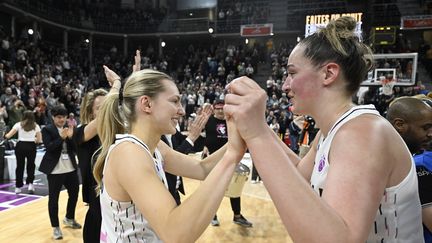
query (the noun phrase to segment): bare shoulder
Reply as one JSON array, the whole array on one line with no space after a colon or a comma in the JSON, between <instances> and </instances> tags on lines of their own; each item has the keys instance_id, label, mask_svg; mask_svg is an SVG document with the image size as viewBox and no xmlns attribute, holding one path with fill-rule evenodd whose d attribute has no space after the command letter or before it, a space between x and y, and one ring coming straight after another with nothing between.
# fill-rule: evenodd
<instances>
[{"instance_id":1,"label":"bare shoulder","mask_svg":"<svg viewBox=\"0 0 432 243\"><path fill-rule=\"evenodd\" d=\"M150 156L148 152L144 150L141 146L131 142L123 142L115 147L112 151L108 159L108 171L106 171L106 175L112 185L119 187L123 187L130 182L135 181L141 178L145 178L144 174L150 173L154 173L153 159Z\"/></svg>"},{"instance_id":2,"label":"bare shoulder","mask_svg":"<svg viewBox=\"0 0 432 243\"><path fill-rule=\"evenodd\" d=\"M322 197L332 208L336 210L350 227L356 230L355 234L357 239L363 240L370 230L370 226L373 220L385 189L398 184L406 177L410 169L410 155L403 141L391 125L382 117L375 115L365 114L348 121L338 130L333 139L329 154L329 169Z\"/></svg>"},{"instance_id":3,"label":"bare shoulder","mask_svg":"<svg viewBox=\"0 0 432 243\"><path fill-rule=\"evenodd\" d=\"M387 181L386 186L388 187L398 183L398 181L402 181L411 168L411 156L403 140L397 132L387 120L381 116L366 114L353 119L342 126L336 134L332 144L332 149L330 155L338 161L339 159L344 160L354 168L369 170L377 172L382 176L386 175Z\"/></svg>"},{"instance_id":4,"label":"bare shoulder","mask_svg":"<svg viewBox=\"0 0 432 243\"><path fill-rule=\"evenodd\" d=\"M125 141L116 146L112 151L109 159L113 162L113 166L122 170L116 170L120 172L123 171L127 171L131 168L135 168L148 165L151 168L152 163L152 159L147 151L139 145L132 142ZM151 163L146 163L146 161L150 161Z\"/></svg>"}]
</instances>

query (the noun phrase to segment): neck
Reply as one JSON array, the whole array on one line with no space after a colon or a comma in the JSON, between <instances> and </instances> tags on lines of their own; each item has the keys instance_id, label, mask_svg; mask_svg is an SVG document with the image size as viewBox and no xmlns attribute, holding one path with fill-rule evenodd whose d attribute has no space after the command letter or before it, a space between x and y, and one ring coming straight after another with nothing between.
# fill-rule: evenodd
<instances>
[{"instance_id":1,"label":"neck","mask_svg":"<svg viewBox=\"0 0 432 243\"><path fill-rule=\"evenodd\" d=\"M325 106L317 111L316 114L312 114L312 116L315 120L319 129L320 129L322 134L326 137L332 127L341 116L355 105L351 102L351 99L347 99L345 100L340 100L337 102L329 102Z\"/></svg>"},{"instance_id":2,"label":"neck","mask_svg":"<svg viewBox=\"0 0 432 243\"><path fill-rule=\"evenodd\" d=\"M149 148L152 153L154 153L161 136L161 134L157 134L154 129L151 128L146 126L147 127L138 126L137 124L133 124L136 126L132 126L132 129L130 133L131 134L135 136L144 142Z\"/></svg>"},{"instance_id":3,"label":"neck","mask_svg":"<svg viewBox=\"0 0 432 243\"><path fill-rule=\"evenodd\" d=\"M225 116L223 114L222 116L214 115L214 117L220 120L225 120Z\"/></svg>"}]
</instances>

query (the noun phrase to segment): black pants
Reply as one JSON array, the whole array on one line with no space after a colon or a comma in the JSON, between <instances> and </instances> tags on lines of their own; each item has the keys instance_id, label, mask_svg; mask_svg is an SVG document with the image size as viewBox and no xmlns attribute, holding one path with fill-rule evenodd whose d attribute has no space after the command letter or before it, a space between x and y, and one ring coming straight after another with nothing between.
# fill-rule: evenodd
<instances>
[{"instance_id":1,"label":"black pants","mask_svg":"<svg viewBox=\"0 0 432 243\"><path fill-rule=\"evenodd\" d=\"M64 185L67 190L68 194L68 199L66 217L69 219L75 219L75 211L78 197L79 189L79 181L77 172L76 170L71 172L63 174L51 174L47 175L49 191L49 197L48 206L51 225L53 227L59 227L58 210L58 203L59 195L63 185Z\"/></svg>"},{"instance_id":2,"label":"black pants","mask_svg":"<svg viewBox=\"0 0 432 243\"><path fill-rule=\"evenodd\" d=\"M83 202L90 204L92 199L93 200L94 200L95 194L95 187L93 181L94 181L92 172L92 168L90 164L88 163L83 162L79 161L79 166L81 174L82 192L82 196Z\"/></svg>"},{"instance_id":3,"label":"black pants","mask_svg":"<svg viewBox=\"0 0 432 243\"><path fill-rule=\"evenodd\" d=\"M28 184L33 183L34 179L35 169L36 147L35 142L27 142L19 141L16 145L15 150L15 154L17 162L17 165L15 173L16 179L16 187L19 188L23 186L23 179L25 163L27 158L27 174L26 183Z\"/></svg>"},{"instance_id":4,"label":"black pants","mask_svg":"<svg viewBox=\"0 0 432 243\"><path fill-rule=\"evenodd\" d=\"M102 219L101 212L100 204L100 200L99 196L95 198L92 198L90 202L89 203L89 208L86 215L83 230L83 239L84 243L90 243L99 242L100 240L100 232Z\"/></svg>"},{"instance_id":5,"label":"black pants","mask_svg":"<svg viewBox=\"0 0 432 243\"><path fill-rule=\"evenodd\" d=\"M235 198L230 198L230 202L232 210L235 216L236 215L240 215L241 213L241 198L239 197ZM217 216L217 215L215 215L214 217L216 220Z\"/></svg>"},{"instance_id":6,"label":"black pants","mask_svg":"<svg viewBox=\"0 0 432 243\"><path fill-rule=\"evenodd\" d=\"M251 180L257 180L259 176L259 175L258 171L257 171L255 166L252 164L252 171Z\"/></svg>"},{"instance_id":7,"label":"black pants","mask_svg":"<svg viewBox=\"0 0 432 243\"><path fill-rule=\"evenodd\" d=\"M231 207L234 214L234 215L238 215L241 214L241 198L239 197L235 198L230 198Z\"/></svg>"}]
</instances>

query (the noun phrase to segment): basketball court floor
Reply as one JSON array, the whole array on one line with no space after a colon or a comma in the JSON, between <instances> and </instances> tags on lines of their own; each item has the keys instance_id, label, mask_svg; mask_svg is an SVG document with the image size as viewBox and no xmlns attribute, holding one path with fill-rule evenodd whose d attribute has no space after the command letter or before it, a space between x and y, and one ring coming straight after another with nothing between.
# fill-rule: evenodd
<instances>
[{"instance_id":1,"label":"basketball court floor","mask_svg":"<svg viewBox=\"0 0 432 243\"><path fill-rule=\"evenodd\" d=\"M54 241L52 238L52 229L49 222L48 211L47 183L45 175L37 175L35 182L36 191L34 195L29 195L26 186L23 189L22 193L18 195L14 193L14 182L7 182L0 185L0 242L27 243L66 242L74 243L82 242L82 229L78 230L67 228L61 225L64 237L62 241ZM217 213L221 225L217 227L209 225L207 229L197 241L198 243L237 242L271 242L277 243L280 242L292 242L282 223L272 202L263 184L261 183L251 184L249 179L245 184L243 191L241 204L242 208L242 214L253 223L253 228L245 228L232 223L233 215L230 205L229 198L224 198L220 207ZM80 192L76 212L76 219L83 225L87 207L82 201ZM64 218L67 199L67 192L62 190L59 202L59 219ZM186 193L191 193L199 186L200 182L195 180L184 179ZM183 200L186 200L187 196Z\"/></svg>"}]
</instances>

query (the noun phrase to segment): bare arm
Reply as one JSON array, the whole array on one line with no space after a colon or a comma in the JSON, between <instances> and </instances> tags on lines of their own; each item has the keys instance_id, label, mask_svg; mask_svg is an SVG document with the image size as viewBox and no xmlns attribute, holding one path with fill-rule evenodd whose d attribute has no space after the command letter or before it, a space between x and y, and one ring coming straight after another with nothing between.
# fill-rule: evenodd
<instances>
[{"instance_id":1,"label":"bare arm","mask_svg":"<svg viewBox=\"0 0 432 243\"><path fill-rule=\"evenodd\" d=\"M4 137L7 139L9 139L14 136L17 132L17 130L13 128L6 134L5 135Z\"/></svg>"},{"instance_id":2,"label":"bare arm","mask_svg":"<svg viewBox=\"0 0 432 243\"><path fill-rule=\"evenodd\" d=\"M127 148L121 144L113 151L110 157L104 180L106 183L106 189L112 197L118 200L133 200L141 212L148 221L160 239L165 242L194 242L208 226L211 219L214 215L219 206L224 194L224 192L230 181L236 165L241 158L243 154L236 151L244 151L245 147L241 148L229 142L227 151L223 157L206 178L200 185L198 189L179 206L176 206L176 203L155 172L153 159L146 152L141 149L133 149ZM123 188L126 194L122 197ZM122 163L114 163L120 161ZM118 182L118 186L114 185Z\"/></svg>"},{"instance_id":3,"label":"bare arm","mask_svg":"<svg viewBox=\"0 0 432 243\"><path fill-rule=\"evenodd\" d=\"M226 150L227 145L225 145L221 148L209 156L202 160L197 159L193 157L183 154L174 150L164 143L165 142L160 141L158 145L158 149L159 149L165 162L165 170L170 173L177 175L195 179L202 180L206 178L209 173L223 156Z\"/></svg>"},{"instance_id":4,"label":"bare arm","mask_svg":"<svg viewBox=\"0 0 432 243\"><path fill-rule=\"evenodd\" d=\"M42 135L40 131L38 132L36 132L36 138L35 142L38 143L42 143Z\"/></svg>"},{"instance_id":5,"label":"bare arm","mask_svg":"<svg viewBox=\"0 0 432 243\"><path fill-rule=\"evenodd\" d=\"M107 66L103 65L104 71L108 82L111 87L109 92L119 92L119 91L121 87L121 80L120 76L110 69ZM97 118L95 118L89 123L87 125L84 129L84 142L86 142L93 138L93 137L97 135ZM141 59L140 52L138 49L134 58L135 59L135 63L133 66L133 72L139 71L141 68L141 64L140 66Z\"/></svg>"},{"instance_id":6,"label":"bare arm","mask_svg":"<svg viewBox=\"0 0 432 243\"><path fill-rule=\"evenodd\" d=\"M226 95L224 110L233 117L237 124L242 124L237 129L246 142L255 165L291 237L296 242L365 242L369 232L387 182L393 169L395 161L403 159L407 161L410 156L403 143L388 123L381 118L369 116L365 119L356 118L343 126L338 132L333 140L329 158L331 158L329 170L323 190L322 197L313 191L310 185L299 172L290 157L274 138L273 133L268 128L263 115L265 110L266 92L250 79L242 77L230 83L229 88L232 93ZM392 146L386 146L386 141L393 141ZM357 186L359 181L362 181L361 187ZM376 138L372 142L370 137Z\"/></svg>"},{"instance_id":7,"label":"bare arm","mask_svg":"<svg viewBox=\"0 0 432 243\"><path fill-rule=\"evenodd\" d=\"M316 150L319 138L321 134L320 132L317 134L311 146L311 148L304 158L300 159L300 157L296 154L285 144L283 142L273 131L274 138L278 143L286 154L290 159L291 162L295 165L297 169L306 180L309 181L310 179L313 167L313 164L315 157L317 151Z\"/></svg>"},{"instance_id":8,"label":"bare arm","mask_svg":"<svg viewBox=\"0 0 432 243\"><path fill-rule=\"evenodd\" d=\"M103 68L108 82L111 87L109 92L119 92L121 85L121 80L120 76L106 66L104 64ZM86 142L88 141L97 135L97 118L95 118L85 126L84 131L84 136L83 141Z\"/></svg>"},{"instance_id":9,"label":"bare arm","mask_svg":"<svg viewBox=\"0 0 432 243\"><path fill-rule=\"evenodd\" d=\"M267 188L286 227L294 241L303 242L365 242L367 237L389 175L389 164L383 163L384 139L378 139L381 144L370 145L370 138L376 131L366 134L363 130L350 131L345 134L338 134L332 143L339 145L331 150L331 165L322 197L322 199L311 189L310 185L295 168L289 157L278 147L268 143L267 134L256 140L247 141L247 145L251 153L254 162ZM372 148L367 154L357 148ZM357 141L352 141L351 137L358 137ZM271 158L272 166L268 166L269 158ZM358 181L362 181L362 187L358 187ZM321 225L317 229L316 225Z\"/></svg>"},{"instance_id":10,"label":"bare arm","mask_svg":"<svg viewBox=\"0 0 432 243\"><path fill-rule=\"evenodd\" d=\"M432 206L430 206L422 209L422 217L423 223L426 227L428 230L432 232Z\"/></svg>"}]
</instances>

